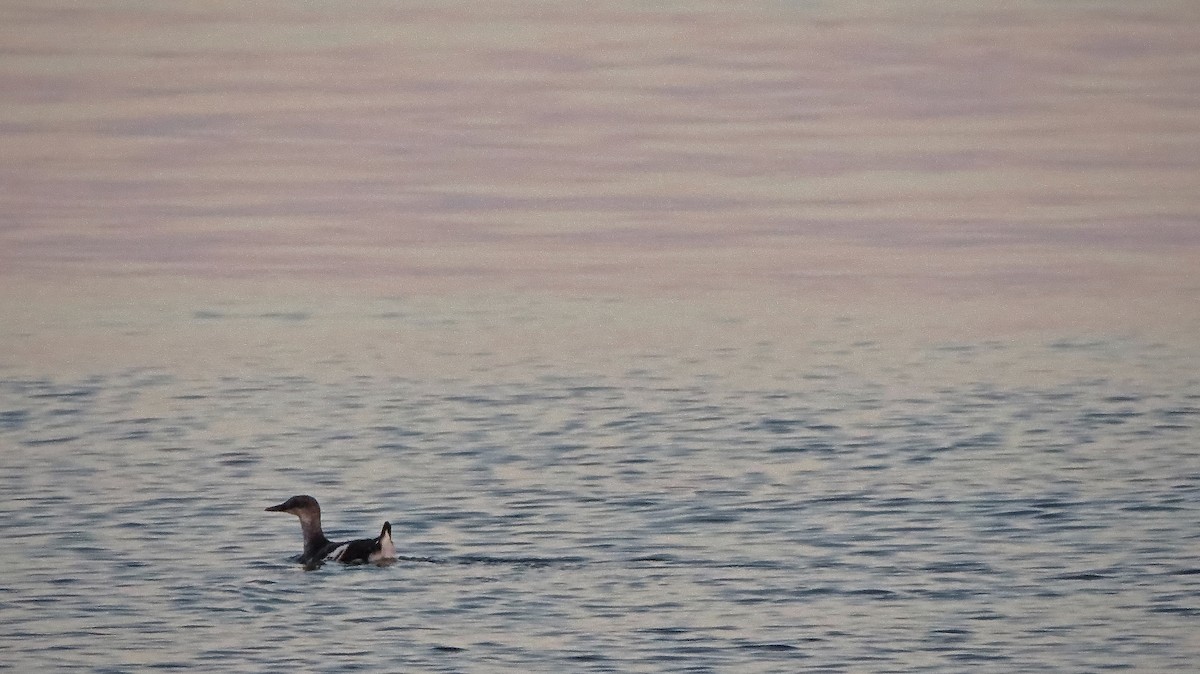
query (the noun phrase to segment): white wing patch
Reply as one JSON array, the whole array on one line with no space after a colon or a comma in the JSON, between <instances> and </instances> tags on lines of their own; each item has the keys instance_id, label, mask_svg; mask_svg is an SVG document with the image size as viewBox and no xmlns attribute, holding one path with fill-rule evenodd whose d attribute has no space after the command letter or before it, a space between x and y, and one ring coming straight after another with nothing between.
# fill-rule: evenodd
<instances>
[{"instance_id":1,"label":"white wing patch","mask_svg":"<svg viewBox=\"0 0 1200 674\"><path fill-rule=\"evenodd\" d=\"M348 547L348 543L345 543L336 548L330 553L326 557L326 559L330 559L334 561L341 561L341 557L346 551Z\"/></svg>"}]
</instances>

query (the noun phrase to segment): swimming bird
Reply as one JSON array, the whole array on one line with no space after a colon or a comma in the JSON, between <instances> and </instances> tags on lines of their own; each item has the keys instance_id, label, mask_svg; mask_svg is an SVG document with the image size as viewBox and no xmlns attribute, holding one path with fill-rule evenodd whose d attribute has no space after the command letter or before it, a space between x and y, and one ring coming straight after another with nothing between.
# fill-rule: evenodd
<instances>
[{"instance_id":1,"label":"swimming bird","mask_svg":"<svg viewBox=\"0 0 1200 674\"><path fill-rule=\"evenodd\" d=\"M282 503L265 509L274 512L286 512L296 515L300 520L304 544L303 552L296 560L313 569L327 559L350 564L354 563L377 562L395 559L396 554L391 532L390 522L385 522L378 537L338 542L332 542L325 535L321 526L321 510L316 498L306 495L296 495Z\"/></svg>"}]
</instances>

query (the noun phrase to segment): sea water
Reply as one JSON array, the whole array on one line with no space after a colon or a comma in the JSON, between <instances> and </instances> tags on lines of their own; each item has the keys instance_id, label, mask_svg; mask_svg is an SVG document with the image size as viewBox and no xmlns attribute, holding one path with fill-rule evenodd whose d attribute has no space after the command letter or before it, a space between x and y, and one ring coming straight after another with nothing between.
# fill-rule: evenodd
<instances>
[{"instance_id":1,"label":"sea water","mask_svg":"<svg viewBox=\"0 0 1200 674\"><path fill-rule=\"evenodd\" d=\"M505 371L493 381L423 380L380 374L321 376L306 372L204 378L154 371L0 380L4 546L0 637L8 666L119 672L138 668L365 671L975 671L1185 670L1197 657L1200 472L1200 385L1194 376L1168 375L1170 353L1131 343L1058 343L1034 353L1009 354L1002 345L958 344L916 352L884 369L849 365L881 349L872 343L837 349L808 344L818 364L790 379L749 387L723 376L671 376L646 361L602 375ZM366 537L391 520L401 558L389 566L302 568L289 560L301 547L297 520L262 510L295 493L318 496L331 537ZM988 376L998 365L1043 371L1035 383L1015 383ZM1105 376L1098 368L1113 358L1127 362L1122 377Z\"/></svg>"},{"instance_id":2,"label":"sea water","mask_svg":"<svg viewBox=\"0 0 1200 674\"><path fill-rule=\"evenodd\" d=\"M0 9L0 669L105 672L180 670L379 672L904 672L1189 671L1200 658L1200 227L1199 16L1187 2L647 3L522 2L80 3L35 0ZM301 492L319 498L331 538L369 537L391 521L400 558L386 566L300 568L297 520L263 509Z\"/></svg>"}]
</instances>

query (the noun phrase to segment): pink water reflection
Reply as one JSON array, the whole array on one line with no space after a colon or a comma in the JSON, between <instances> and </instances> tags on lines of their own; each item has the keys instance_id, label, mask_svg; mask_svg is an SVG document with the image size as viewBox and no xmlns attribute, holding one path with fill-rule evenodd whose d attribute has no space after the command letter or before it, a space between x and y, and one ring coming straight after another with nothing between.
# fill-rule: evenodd
<instances>
[{"instance_id":1,"label":"pink water reflection","mask_svg":"<svg viewBox=\"0 0 1200 674\"><path fill-rule=\"evenodd\" d=\"M0 278L10 351L33 360L77 348L46 338L47 325L71 326L97 340L105 315L187 316L213 305L244 302L336 313L339 306L397 297L448 297L467 305L496 306L490 298L608 298L699 307L681 321L694 327L716 315L793 330L850 314L865 324L978 335L1048 331L1150 335L1194 345L1200 326L1200 118L1199 15L1171 1L1093 6L930 2L905 10L850 3L820 10L771 4L736 9L720 3L649 9L640 4L429 3L399 6L333 2L168 9L155 5L104 8L10 2L0 26L2 88Z\"/></svg>"}]
</instances>

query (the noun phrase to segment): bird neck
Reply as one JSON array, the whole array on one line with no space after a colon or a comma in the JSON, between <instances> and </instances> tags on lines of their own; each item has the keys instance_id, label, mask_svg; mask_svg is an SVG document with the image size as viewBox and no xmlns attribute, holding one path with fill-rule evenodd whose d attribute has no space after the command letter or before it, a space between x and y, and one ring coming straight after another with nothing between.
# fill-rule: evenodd
<instances>
[{"instance_id":1,"label":"bird neck","mask_svg":"<svg viewBox=\"0 0 1200 674\"><path fill-rule=\"evenodd\" d=\"M323 533L319 512L303 512L298 514L300 520L304 542L304 557L309 557L316 553L329 544L329 541Z\"/></svg>"}]
</instances>

